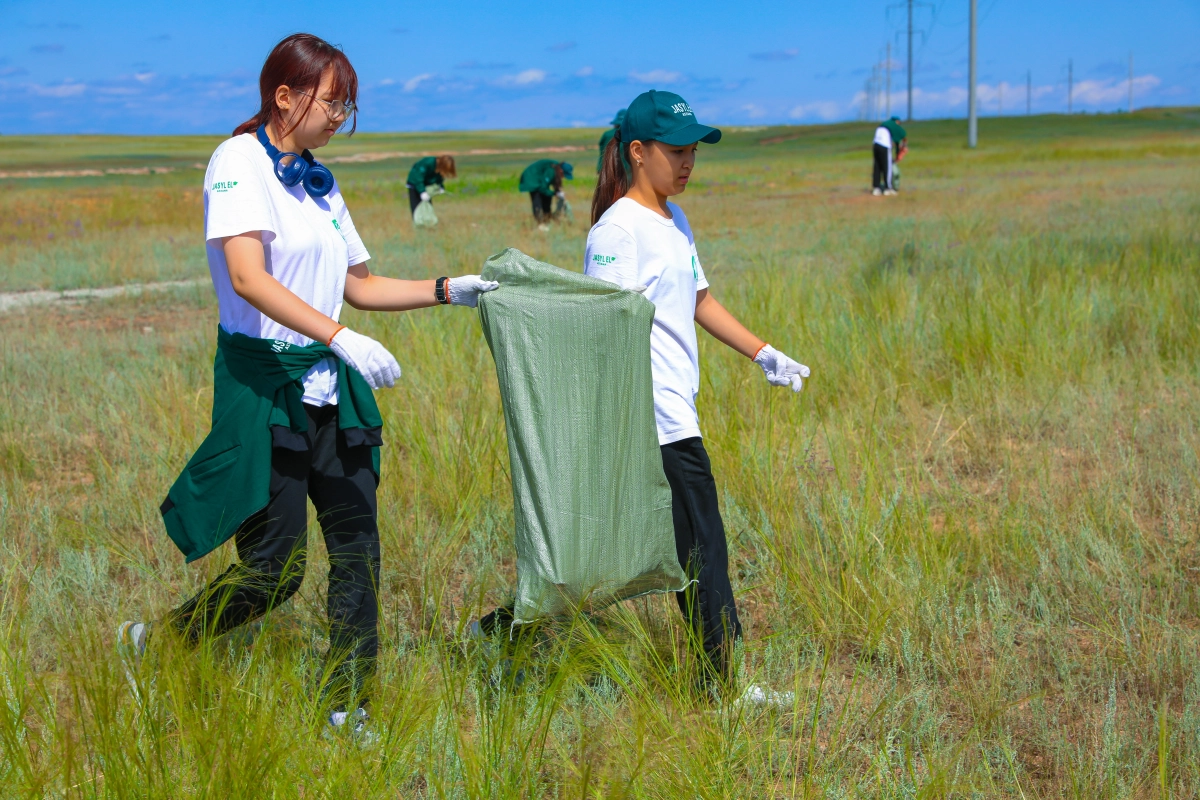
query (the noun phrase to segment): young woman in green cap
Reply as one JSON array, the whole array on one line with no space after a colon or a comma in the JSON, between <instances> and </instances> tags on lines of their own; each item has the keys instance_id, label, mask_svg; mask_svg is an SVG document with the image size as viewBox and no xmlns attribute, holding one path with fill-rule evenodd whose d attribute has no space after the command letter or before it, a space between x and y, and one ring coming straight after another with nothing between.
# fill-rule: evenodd
<instances>
[{"instance_id":1,"label":"young woman in green cap","mask_svg":"<svg viewBox=\"0 0 1200 800\"><path fill-rule=\"evenodd\" d=\"M289 599L303 582L307 550L308 500L314 505L329 556L328 616L330 641L324 693L332 708L329 722L333 728L360 730L365 723L366 679L373 672L378 646L380 545L376 499L382 422L371 390L394 386L401 369L385 345L338 322L344 303L362 310L403 311L450 303L475 307L480 293L498 286L475 275L433 281L398 280L371 274L368 255L332 174L311 155L345 127L353 131L358 83L355 71L343 51L310 34L295 34L280 41L267 58L260 75L260 109L216 149L207 167L203 196L207 258L219 307L211 429L171 488L160 508L168 534L192 562L233 539L238 559L204 589L167 615L162 625L192 646L254 621ZM130 621L121 626L118 639L134 662L144 653L150 624Z\"/></svg>"},{"instance_id":2,"label":"young woman in green cap","mask_svg":"<svg viewBox=\"0 0 1200 800\"><path fill-rule=\"evenodd\" d=\"M571 164L550 159L541 159L529 165L520 176L519 191L530 193L533 216L540 230L548 230L547 222L552 218L552 203L555 197L565 200L562 184L564 179L573 180L573 168Z\"/></svg>"},{"instance_id":3,"label":"young woman in green cap","mask_svg":"<svg viewBox=\"0 0 1200 800\"><path fill-rule=\"evenodd\" d=\"M427 189L430 185L436 185L444 189L444 182L447 177L452 178L457 176L455 160L451 155L443 155L435 157L426 157L419 160L412 166L407 178L407 186L410 203L410 213L414 213L420 202L432 199Z\"/></svg>"},{"instance_id":4,"label":"young woman in green cap","mask_svg":"<svg viewBox=\"0 0 1200 800\"><path fill-rule=\"evenodd\" d=\"M742 632L729 577L726 535L718 507L718 493L702 438L695 403L700 383L696 322L715 338L758 364L772 386L789 386L798 393L810 371L749 331L711 295L689 222L681 208L669 200L685 191L693 171L698 142L718 143L721 131L698 123L690 105L676 94L651 90L637 97L627 110L614 139L608 144L592 207L592 227L587 240L584 273L643 293L656 307L651 337L651 355L656 420L664 470L672 491L673 515L678 559L693 583L678 598L680 608L703 644L702 677L707 688L720 688L730 676L730 645Z\"/></svg>"}]
</instances>

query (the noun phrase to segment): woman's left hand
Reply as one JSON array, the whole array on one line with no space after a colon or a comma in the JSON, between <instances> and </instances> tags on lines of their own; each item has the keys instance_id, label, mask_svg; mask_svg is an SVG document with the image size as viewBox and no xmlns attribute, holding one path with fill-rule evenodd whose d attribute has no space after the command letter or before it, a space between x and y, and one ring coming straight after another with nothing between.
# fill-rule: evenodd
<instances>
[{"instance_id":1,"label":"woman's left hand","mask_svg":"<svg viewBox=\"0 0 1200 800\"><path fill-rule=\"evenodd\" d=\"M450 304L466 306L473 308L477 307L479 296L484 293L494 290L499 287L499 282L484 280L478 275L467 275L453 278L448 281L448 296Z\"/></svg>"}]
</instances>

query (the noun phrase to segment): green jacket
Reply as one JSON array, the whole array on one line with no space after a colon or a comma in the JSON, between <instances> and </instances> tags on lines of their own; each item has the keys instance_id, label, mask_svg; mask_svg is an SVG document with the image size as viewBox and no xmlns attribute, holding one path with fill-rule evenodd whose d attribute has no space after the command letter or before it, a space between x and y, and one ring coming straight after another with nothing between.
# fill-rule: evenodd
<instances>
[{"instance_id":1,"label":"green jacket","mask_svg":"<svg viewBox=\"0 0 1200 800\"><path fill-rule=\"evenodd\" d=\"M604 152L608 144L614 137L616 133L616 127L607 130L603 133L599 141L599 154L597 166L597 173L600 173L602 169Z\"/></svg>"},{"instance_id":2,"label":"green jacket","mask_svg":"<svg viewBox=\"0 0 1200 800\"><path fill-rule=\"evenodd\" d=\"M431 156L420 159L411 168L407 178L407 184L422 192L427 186L435 183L444 189L444 177L436 171L436 158Z\"/></svg>"},{"instance_id":3,"label":"green jacket","mask_svg":"<svg viewBox=\"0 0 1200 800\"><path fill-rule=\"evenodd\" d=\"M214 363L214 384L212 428L171 488L160 508L168 534L191 563L227 541L248 517L268 506L274 426L285 427L298 434L307 435L308 421L302 400L302 379L305 373L322 359L334 356L331 348L315 343L306 347L273 340L230 334L218 325L217 348ZM373 446L374 468L378 479L382 421L372 391L360 374L338 359L338 415L348 446Z\"/></svg>"},{"instance_id":4,"label":"green jacket","mask_svg":"<svg viewBox=\"0 0 1200 800\"><path fill-rule=\"evenodd\" d=\"M904 128L894 121L889 119L889 120L881 124L888 129L895 147L899 146L900 142L906 138L907 134Z\"/></svg>"},{"instance_id":5,"label":"green jacket","mask_svg":"<svg viewBox=\"0 0 1200 800\"><path fill-rule=\"evenodd\" d=\"M555 174L555 168L560 162L553 159L541 159L528 166L521 175L520 179L519 192L538 192L552 197L556 191L553 185Z\"/></svg>"}]
</instances>

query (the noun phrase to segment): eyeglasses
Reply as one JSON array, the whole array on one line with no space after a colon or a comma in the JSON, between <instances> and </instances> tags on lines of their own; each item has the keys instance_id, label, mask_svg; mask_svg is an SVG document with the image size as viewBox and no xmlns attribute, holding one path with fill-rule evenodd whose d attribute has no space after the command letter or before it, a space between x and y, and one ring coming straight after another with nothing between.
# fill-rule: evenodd
<instances>
[{"instance_id":1,"label":"eyeglasses","mask_svg":"<svg viewBox=\"0 0 1200 800\"><path fill-rule=\"evenodd\" d=\"M340 103L333 101L323 100L305 92L298 93L311 97L314 101L322 104L325 108L327 115L331 120L335 120L339 118L348 119L350 115L354 113L356 109L356 104L348 100Z\"/></svg>"}]
</instances>

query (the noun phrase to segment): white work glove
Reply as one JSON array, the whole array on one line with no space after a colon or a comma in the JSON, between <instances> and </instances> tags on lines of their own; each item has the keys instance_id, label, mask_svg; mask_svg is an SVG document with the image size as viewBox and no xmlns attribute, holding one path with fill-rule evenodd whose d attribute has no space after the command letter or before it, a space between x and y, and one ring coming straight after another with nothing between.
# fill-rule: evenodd
<instances>
[{"instance_id":1,"label":"white work glove","mask_svg":"<svg viewBox=\"0 0 1200 800\"><path fill-rule=\"evenodd\" d=\"M802 379L811 375L808 367L795 361L767 344L759 352L752 360L762 368L769 383L774 386L790 386L794 392L800 392L803 384Z\"/></svg>"},{"instance_id":2,"label":"white work glove","mask_svg":"<svg viewBox=\"0 0 1200 800\"><path fill-rule=\"evenodd\" d=\"M564 190L558 190L555 195L560 199L566 200L564 199L566 199Z\"/></svg>"},{"instance_id":3,"label":"white work glove","mask_svg":"<svg viewBox=\"0 0 1200 800\"><path fill-rule=\"evenodd\" d=\"M420 194L421 201L428 201L432 198L428 191L422 191Z\"/></svg>"},{"instance_id":4,"label":"white work glove","mask_svg":"<svg viewBox=\"0 0 1200 800\"><path fill-rule=\"evenodd\" d=\"M473 308L477 307L479 295L494 290L499 287L499 282L484 280L478 275L465 275L448 280L448 296L450 304L455 305L467 306Z\"/></svg>"},{"instance_id":5,"label":"white work glove","mask_svg":"<svg viewBox=\"0 0 1200 800\"><path fill-rule=\"evenodd\" d=\"M396 360L384 346L375 340L355 332L347 328L342 328L334 336L329 345L337 357L361 374L372 389L377 390L386 387L392 387L401 374L401 369Z\"/></svg>"}]
</instances>

